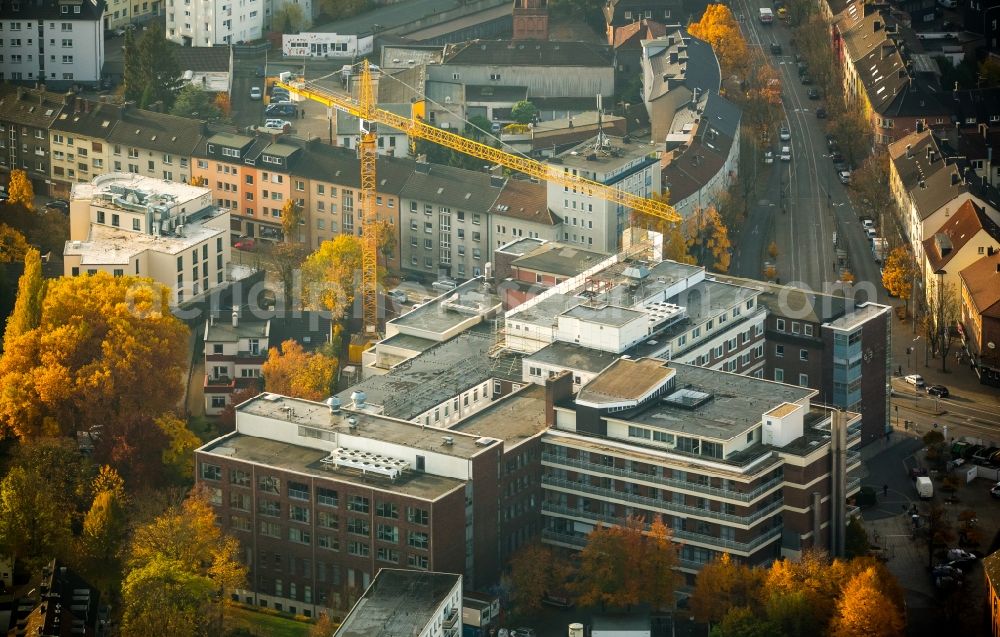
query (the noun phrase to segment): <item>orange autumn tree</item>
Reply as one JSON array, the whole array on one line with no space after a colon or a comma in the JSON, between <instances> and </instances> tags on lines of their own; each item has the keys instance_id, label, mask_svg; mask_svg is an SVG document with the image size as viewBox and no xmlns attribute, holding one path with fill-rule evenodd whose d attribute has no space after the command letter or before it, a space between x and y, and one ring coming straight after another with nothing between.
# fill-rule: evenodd
<instances>
[{"instance_id":1,"label":"orange autumn tree","mask_svg":"<svg viewBox=\"0 0 1000 637\"><path fill-rule=\"evenodd\" d=\"M328 397L334 388L338 366L337 359L319 352L307 353L300 344L290 339L282 342L280 351L275 347L270 348L268 358L262 367L266 391L309 400L322 400Z\"/></svg>"},{"instance_id":2,"label":"orange autumn tree","mask_svg":"<svg viewBox=\"0 0 1000 637\"><path fill-rule=\"evenodd\" d=\"M743 76L747 68L748 62L748 50L746 42L741 34L739 26L729 7L723 4L709 4L700 21L691 24L688 28L690 34L708 42L712 47L719 61L724 76L733 75Z\"/></svg>"},{"instance_id":3,"label":"orange autumn tree","mask_svg":"<svg viewBox=\"0 0 1000 637\"><path fill-rule=\"evenodd\" d=\"M693 615L698 621L713 624L720 622L731 609L743 607L758 606L763 573L731 559L728 553L723 555L704 566L698 575L694 592L690 600L690 605Z\"/></svg>"},{"instance_id":4,"label":"orange autumn tree","mask_svg":"<svg viewBox=\"0 0 1000 637\"><path fill-rule=\"evenodd\" d=\"M522 547L512 556L510 573L511 587L511 602L518 613L528 614L540 610L542 600L547 594L554 595L559 593L569 577L570 569L567 563L558 557L550 547L536 542Z\"/></svg>"},{"instance_id":5,"label":"orange autumn tree","mask_svg":"<svg viewBox=\"0 0 1000 637\"><path fill-rule=\"evenodd\" d=\"M883 592L880 579L875 567L872 566L853 576L844 586L842 594L837 603L836 614L831 622L829 634L834 637L899 637L903 635L905 624L902 614L897 606L889 600Z\"/></svg>"}]
</instances>

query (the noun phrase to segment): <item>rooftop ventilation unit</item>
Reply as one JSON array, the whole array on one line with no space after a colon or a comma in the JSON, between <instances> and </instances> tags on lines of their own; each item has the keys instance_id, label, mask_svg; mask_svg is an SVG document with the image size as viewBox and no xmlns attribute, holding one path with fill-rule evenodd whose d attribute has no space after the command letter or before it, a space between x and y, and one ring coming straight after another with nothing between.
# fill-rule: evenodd
<instances>
[{"instance_id":1,"label":"rooftop ventilation unit","mask_svg":"<svg viewBox=\"0 0 1000 637\"><path fill-rule=\"evenodd\" d=\"M442 438L444 446L445 445L450 446L454 445L454 438L451 436L443 436Z\"/></svg>"}]
</instances>

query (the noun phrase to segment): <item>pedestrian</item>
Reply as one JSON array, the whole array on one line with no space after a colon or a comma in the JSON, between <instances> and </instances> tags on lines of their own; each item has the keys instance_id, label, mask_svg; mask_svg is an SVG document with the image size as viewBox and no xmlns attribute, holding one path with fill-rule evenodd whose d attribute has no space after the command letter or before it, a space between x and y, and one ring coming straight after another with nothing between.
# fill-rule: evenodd
<instances>
[{"instance_id":1,"label":"pedestrian","mask_svg":"<svg viewBox=\"0 0 1000 637\"><path fill-rule=\"evenodd\" d=\"M887 484L884 484L883 487L883 496L886 497L887 497L889 488Z\"/></svg>"}]
</instances>

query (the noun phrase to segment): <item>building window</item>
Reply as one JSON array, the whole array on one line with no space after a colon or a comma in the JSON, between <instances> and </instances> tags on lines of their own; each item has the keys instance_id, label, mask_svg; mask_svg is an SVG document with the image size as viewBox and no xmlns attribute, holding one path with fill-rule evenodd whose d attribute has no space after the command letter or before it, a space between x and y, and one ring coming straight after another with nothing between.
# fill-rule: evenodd
<instances>
[{"instance_id":1,"label":"building window","mask_svg":"<svg viewBox=\"0 0 1000 637\"><path fill-rule=\"evenodd\" d=\"M349 497L347 508L351 511L363 513L369 513L369 501L367 498L360 496L354 495Z\"/></svg>"},{"instance_id":2,"label":"building window","mask_svg":"<svg viewBox=\"0 0 1000 637\"><path fill-rule=\"evenodd\" d=\"M348 518L347 530L348 532L356 535L369 536L370 532L369 524L367 520L359 518Z\"/></svg>"},{"instance_id":3,"label":"building window","mask_svg":"<svg viewBox=\"0 0 1000 637\"><path fill-rule=\"evenodd\" d=\"M267 493L279 494L280 490L281 482L280 478L269 476L260 476L258 479L258 490Z\"/></svg>"},{"instance_id":4,"label":"building window","mask_svg":"<svg viewBox=\"0 0 1000 637\"><path fill-rule=\"evenodd\" d=\"M201 463L201 477L206 480L221 481L221 467L205 463Z\"/></svg>"},{"instance_id":5,"label":"building window","mask_svg":"<svg viewBox=\"0 0 1000 637\"><path fill-rule=\"evenodd\" d=\"M387 502L377 501L376 504L376 516L394 519L398 519L398 508L396 504Z\"/></svg>"},{"instance_id":6,"label":"building window","mask_svg":"<svg viewBox=\"0 0 1000 637\"><path fill-rule=\"evenodd\" d=\"M251 483L251 477L250 472L244 470L232 469L230 472L230 483L233 485L243 487L250 487Z\"/></svg>"},{"instance_id":7,"label":"building window","mask_svg":"<svg viewBox=\"0 0 1000 637\"><path fill-rule=\"evenodd\" d=\"M425 570L429 569L429 561L426 556L418 555L412 555L412 554L408 556L408 564L411 568Z\"/></svg>"},{"instance_id":8,"label":"building window","mask_svg":"<svg viewBox=\"0 0 1000 637\"><path fill-rule=\"evenodd\" d=\"M784 353L784 345L775 345L775 356L779 358L783 357Z\"/></svg>"},{"instance_id":9,"label":"building window","mask_svg":"<svg viewBox=\"0 0 1000 637\"><path fill-rule=\"evenodd\" d=\"M398 527L387 525L379 524L377 528L377 539L381 541L389 542L394 544L398 543L399 535L399 531Z\"/></svg>"},{"instance_id":10,"label":"building window","mask_svg":"<svg viewBox=\"0 0 1000 637\"><path fill-rule=\"evenodd\" d=\"M370 549L368 544L363 542L350 542L348 546L348 553L353 556L368 557Z\"/></svg>"},{"instance_id":11,"label":"building window","mask_svg":"<svg viewBox=\"0 0 1000 637\"><path fill-rule=\"evenodd\" d=\"M804 349L800 349L800 356L799 356L801 361L808 361L809 359L809 354L808 350Z\"/></svg>"},{"instance_id":12,"label":"building window","mask_svg":"<svg viewBox=\"0 0 1000 637\"><path fill-rule=\"evenodd\" d=\"M304 544L306 545L311 544L311 531L292 527L288 529L288 537L289 541L300 544Z\"/></svg>"},{"instance_id":13,"label":"building window","mask_svg":"<svg viewBox=\"0 0 1000 637\"><path fill-rule=\"evenodd\" d=\"M777 382L784 382L784 374L783 369L777 368L774 371L774 380Z\"/></svg>"},{"instance_id":14,"label":"building window","mask_svg":"<svg viewBox=\"0 0 1000 637\"><path fill-rule=\"evenodd\" d=\"M425 550L429 547L429 537L427 533L422 532L408 531L408 546L415 548Z\"/></svg>"},{"instance_id":15,"label":"building window","mask_svg":"<svg viewBox=\"0 0 1000 637\"><path fill-rule=\"evenodd\" d=\"M813 336L813 326L809 324L804 324L803 327L804 335L807 336Z\"/></svg>"},{"instance_id":16,"label":"building window","mask_svg":"<svg viewBox=\"0 0 1000 637\"><path fill-rule=\"evenodd\" d=\"M380 561L397 564L399 560L399 555L397 550L381 547L377 549L377 559Z\"/></svg>"},{"instance_id":17,"label":"building window","mask_svg":"<svg viewBox=\"0 0 1000 637\"><path fill-rule=\"evenodd\" d=\"M409 523L424 526L428 526L429 516L429 511L415 507L407 507L407 520Z\"/></svg>"},{"instance_id":18,"label":"building window","mask_svg":"<svg viewBox=\"0 0 1000 637\"><path fill-rule=\"evenodd\" d=\"M807 374L801 374L800 372L798 381L799 380L798 384L803 387L807 387L809 383Z\"/></svg>"},{"instance_id":19,"label":"building window","mask_svg":"<svg viewBox=\"0 0 1000 637\"><path fill-rule=\"evenodd\" d=\"M785 321L782 319L776 319L776 330L780 332L784 332L785 330Z\"/></svg>"}]
</instances>

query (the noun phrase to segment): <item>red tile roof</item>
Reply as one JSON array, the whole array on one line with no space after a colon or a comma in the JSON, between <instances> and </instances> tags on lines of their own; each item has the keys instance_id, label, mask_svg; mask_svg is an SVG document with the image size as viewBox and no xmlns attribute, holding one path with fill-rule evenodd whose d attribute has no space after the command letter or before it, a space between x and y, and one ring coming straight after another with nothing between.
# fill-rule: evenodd
<instances>
[{"instance_id":1,"label":"red tile roof","mask_svg":"<svg viewBox=\"0 0 1000 637\"><path fill-rule=\"evenodd\" d=\"M509 179L493 207L494 214L549 225L556 225L560 223L560 219L547 208L547 188L545 184L524 180Z\"/></svg>"}]
</instances>

